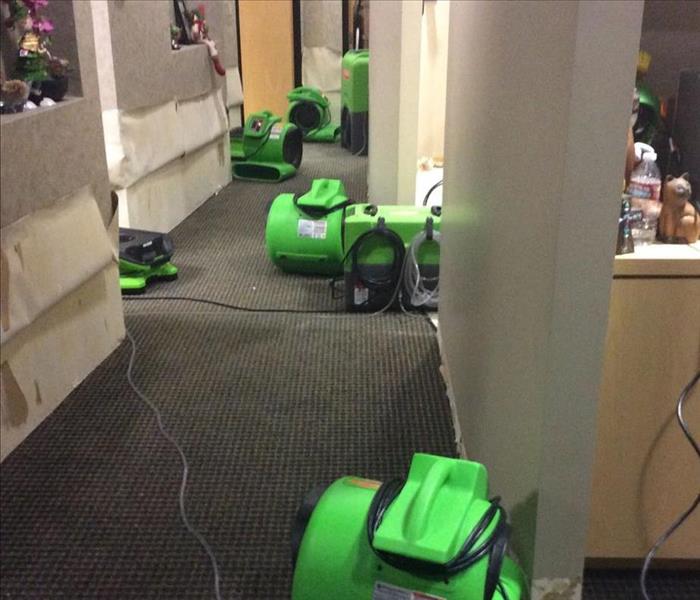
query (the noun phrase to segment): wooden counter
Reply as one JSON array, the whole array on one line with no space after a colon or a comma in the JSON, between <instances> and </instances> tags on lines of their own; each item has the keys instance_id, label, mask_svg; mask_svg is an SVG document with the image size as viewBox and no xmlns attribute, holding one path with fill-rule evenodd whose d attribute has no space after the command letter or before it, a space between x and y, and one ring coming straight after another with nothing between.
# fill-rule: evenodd
<instances>
[{"instance_id":1,"label":"wooden counter","mask_svg":"<svg viewBox=\"0 0 700 600\"><path fill-rule=\"evenodd\" d=\"M593 558L635 559L643 557L656 539L692 502L700 489L700 462L677 424L675 411L678 394L700 367L700 245L658 245L641 247L635 254L616 257L611 294L605 356L598 411L598 435L594 465L590 523L586 556ZM700 559L700 510L659 551L660 558ZM684 414L696 438L700 437L700 388L688 398Z\"/></svg>"}]
</instances>

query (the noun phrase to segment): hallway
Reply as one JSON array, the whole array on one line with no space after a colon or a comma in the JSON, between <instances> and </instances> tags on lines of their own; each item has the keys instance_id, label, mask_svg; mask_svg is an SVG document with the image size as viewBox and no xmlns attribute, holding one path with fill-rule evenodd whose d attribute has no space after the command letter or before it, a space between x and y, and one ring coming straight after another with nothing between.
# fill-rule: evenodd
<instances>
[{"instance_id":1,"label":"hallway","mask_svg":"<svg viewBox=\"0 0 700 600\"><path fill-rule=\"evenodd\" d=\"M456 449L450 411L440 374L436 334L424 318L400 313L374 316L344 314L342 300L332 300L328 279L283 275L268 260L263 243L267 205L281 191L305 192L314 177L341 177L351 198L363 200L366 193L366 159L350 156L337 146L307 146L299 176L280 185L234 182L210 200L172 232L176 250L173 261L181 269L178 282L153 285L148 295L193 296L255 308L328 311L339 310L339 314L248 313L182 301L126 301L126 322L139 347L133 379L162 411L166 426L182 444L191 466L186 502L191 521L206 536L218 556L224 598L288 599L291 585L290 528L297 506L308 489L348 473L383 479L404 474L414 451L453 455ZM159 435L153 416L130 389L125 376L131 347L126 339L2 465L1 566L4 598L41 598L198 599L211 597L212 575L207 556L181 525L177 505L181 463L172 447Z\"/></svg>"}]
</instances>

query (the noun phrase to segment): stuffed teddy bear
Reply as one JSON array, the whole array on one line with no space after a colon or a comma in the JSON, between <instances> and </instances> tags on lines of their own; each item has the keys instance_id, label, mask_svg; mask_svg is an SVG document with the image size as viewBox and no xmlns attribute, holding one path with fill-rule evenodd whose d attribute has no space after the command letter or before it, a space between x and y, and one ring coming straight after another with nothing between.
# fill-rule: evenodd
<instances>
[{"instance_id":1,"label":"stuffed teddy bear","mask_svg":"<svg viewBox=\"0 0 700 600\"><path fill-rule=\"evenodd\" d=\"M688 172L674 179L670 174L666 177L663 189L663 201L659 221L659 233L662 240L668 243L687 243L691 244L697 242L700 236L700 214L690 202L691 188L688 178Z\"/></svg>"}]
</instances>

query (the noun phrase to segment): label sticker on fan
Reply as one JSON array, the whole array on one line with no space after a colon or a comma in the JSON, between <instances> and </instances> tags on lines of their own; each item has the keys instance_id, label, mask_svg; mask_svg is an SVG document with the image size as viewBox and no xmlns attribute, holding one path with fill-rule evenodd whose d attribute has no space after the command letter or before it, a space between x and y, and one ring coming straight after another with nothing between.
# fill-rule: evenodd
<instances>
[{"instance_id":1,"label":"label sticker on fan","mask_svg":"<svg viewBox=\"0 0 700 600\"><path fill-rule=\"evenodd\" d=\"M372 600L445 600L445 598L394 586L381 582L376 582L373 592Z\"/></svg>"},{"instance_id":2,"label":"label sticker on fan","mask_svg":"<svg viewBox=\"0 0 700 600\"><path fill-rule=\"evenodd\" d=\"M270 132L269 139L275 140L280 138L281 133L283 129L283 125L280 123L276 123L271 127Z\"/></svg>"},{"instance_id":3,"label":"label sticker on fan","mask_svg":"<svg viewBox=\"0 0 700 600\"><path fill-rule=\"evenodd\" d=\"M359 306L364 304L368 302L369 298L369 289L365 287L361 286L355 286L354 291L354 304Z\"/></svg>"},{"instance_id":4,"label":"label sticker on fan","mask_svg":"<svg viewBox=\"0 0 700 600\"><path fill-rule=\"evenodd\" d=\"M326 239L327 231L327 222L322 220L318 221L306 219L298 219L298 237L303 238L322 239Z\"/></svg>"}]
</instances>

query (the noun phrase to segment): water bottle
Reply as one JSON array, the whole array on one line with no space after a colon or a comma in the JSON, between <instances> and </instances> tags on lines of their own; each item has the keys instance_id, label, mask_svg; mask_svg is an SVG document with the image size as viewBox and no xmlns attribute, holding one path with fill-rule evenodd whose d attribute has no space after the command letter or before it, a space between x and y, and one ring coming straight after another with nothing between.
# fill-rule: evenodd
<instances>
[{"instance_id":1,"label":"water bottle","mask_svg":"<svg viewBox=\"0 0 700 600\"><path fill-rule=\"evenodd\" d=\"M646 150L641 157L641 161L635 168L631 174L627 192L630 196L630 203L633 210L641 210L642 216L632 223L632 235L636 245L644 245L653 243L655 239L659 215L661 210L660 196L661 188L661 174L656 164L657 156L653 150Z\"/></svg>"}]
</instances>

